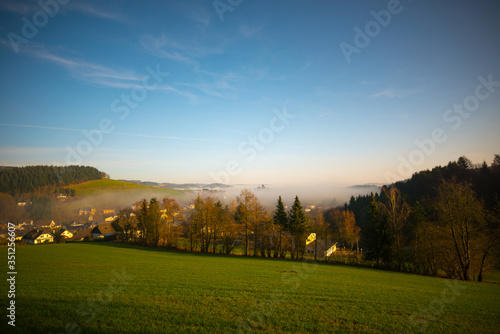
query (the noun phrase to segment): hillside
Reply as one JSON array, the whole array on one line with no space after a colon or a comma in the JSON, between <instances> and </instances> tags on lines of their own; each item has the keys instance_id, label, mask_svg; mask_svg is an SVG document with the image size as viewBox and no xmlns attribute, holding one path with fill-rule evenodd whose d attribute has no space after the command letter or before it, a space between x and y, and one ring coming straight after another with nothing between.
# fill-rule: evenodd
<instances>
[{"instance_id":1,"label":"hillside","mask_svg":"<svg viewBox=\"0 0 500 334\"><path fill-rule=\"evenodd\" d=\"M164 251L94 242L21 247L16 250L17 275L16 280L16 333L61 333L70 324L71 332L98 333L234 333L241 332L304 333L413 333L425 331L429 333L493 333L498 331L500 285L469 282L455 282L442 279L360 268L268 259L218 256ZM0 291L7 291L7 280L1 280ZM0 255L6 258L8 248L1 248Z\"/></svg>"},{"instance_id":2,"label":"hillside","mask_svg":"<svg viewBox=\"0 0 500 334\"><path fill-rule=\"evenodd\" d=\"M145 191L149 191L161 194L164 196L180 196L184 194L184 192L177 190L145 185L124 181L105 178L99 180L95 180L68 186L72 189L75 189L77 197L86 197L101 194L117 194L124 193L128 194L141 193Z\"/></svg>"},{"instance_id":3,"label":"hillside","mask_svg":"<svg viewBox=\"0 0 500 334\"><path fill-rule=\"evenodd\" d=\"M185 183L181 184L175 183L161 183L148 181L132 180L119 180L133 183L143 185L155 186L164 188L184 190L185 189L200 189L204 188L208 189L221 188L229 188L232 186L221 183L212 183L208 184L202 183Z\"/></svg>"},{"instance_id":4,"label":"hillside","mask_svg":"<svg viewBox=\"0 0 500 334\"><path fill-rule=\"evenodd\" d=\"M156 196L159 200L165 197L169 197L181 200L188 197L188 193L183 191L143 185L122 181L104 178L104 179L85 182L78 184L70 185L69 188L75 190L75 197L63 202L56 202L56 207L55 212L59 212L60 216L67 220L81 207L91 207L98 210L111 209L118 210L129 206L142 199L149 199Z\"/></svg>"}]
</instances>

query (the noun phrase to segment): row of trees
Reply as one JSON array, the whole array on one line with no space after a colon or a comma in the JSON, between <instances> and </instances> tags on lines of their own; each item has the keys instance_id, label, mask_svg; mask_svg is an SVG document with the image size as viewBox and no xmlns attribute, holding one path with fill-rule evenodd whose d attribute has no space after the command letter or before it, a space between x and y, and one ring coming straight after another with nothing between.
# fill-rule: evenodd
<instances>
[{"instance_id":1,"label":"row of trees","mask_svg":"<svg viewBox=\"0 0 500 334\"><path fill-rule=\"evenodd\" d=\"M8 193L13 195L32 192L37 189L48 186L65 186L70 184L79 183L91 180L100 180L106 174L93 167L83 166L66 166L62 167L54 166L29 166L25 167L5 168L0 169L0 193Z\"/></svg>"},{"instance_id":2,"label":"row of trees","mask_svg":"<svg viewBox=\"0 0 500 334\"><path fill-rule=\"evenodd\" d=\"M121 233L122 242L137 242L150 247L176 247L178 239L182 231L175 221L184 222L180 206L174 199L168 198L164 198L161 204L156 198L152 198L149 202L144 199L134 205L136 209L128 208L123 209L118 213L118 217L113 223L114 228Z\"/></svg>"},{"instance_id":3,"label":"row of trees","mask_svg":"<svg viewBox=\"0 0 500 334\"><path fill-rule=\"evenodd\" d=\"M355 226L354 214L352 212L336 210L325 220L322 213L318 212L314 215L307 217L298 196L287 213L280 195L275 212L266 211L256 196L248 190L243 190L230 205L225 204L212 195L199 194L193 201L190 210L184 218L183 211L174 199L164 198L160 203L155 197L149 201L143 200L136 204L136 210L129 209L121 210L114 224L116 229L122 232L122 239L126 242L138 242L151 247L163 246L170 247L177 247L180 238L185 241L185 248L191 251L195 251L230 254L239 245L244 255L279 257L304 258L307 235L312 232L324 240L339 238L347 245L354 246L359 238L359 228Z\"/></svg>"},{"instance_id":4,"label":"row of trees","mask_svg":"<svg viewBox=\"0 0 500 334\"><path fill-rule=\"evenodd\" d=\"M303 208L298 197L296 197L290 211L286 213L281 197L278 200L277 208L275 213L267 212L254 194L246 189L239 194L231 205L225 205L219 200L211 196L204 196L198 195L194 202L194 206L189 220L186 224L191 252L196 245L200 245L200 251L205 252L211 251L215 253L219 246L221 251L227 254L231 253L236 245L243 245L244 255L276 257L285 257L288 252L292 258L303 257L305 250L305 241L308 224Z\"/></svg>"},{"instance_id":5,"label":"row of trees","mask_svg":"<svg viewBox=\"0 0 500 334\"><path fill-rule=\"evenodd\" d=\"M24 207L19 206L15 198L8 194L4 193L0 193L0 222L17 222L21 220L48 220L53 219L53 204L51 198L42 196L31 196L30 199L31 204Z\"/></svg>"},{"instance_id":6,"label":"row of trees","mask_svg":"<svg viewBox=\"0 0 500 334\"><path fill-rule=\"evenodd\" d=\"M484 165L474 166L467 158L462 157L456 162L451 162L446 168L438 167L431 172L427 171L415 174L410 180L388 187L383 187L380 195L360 196L356 199L352 198L346 208L353 210L361 224L366 259L374 261L376 265L403 271L439 276L456 277L466 280L482 280L484 272L498 263L500 235L500 202L498 196L500 188L494 181L500 176L500 161L497 154L494 161L499 160L490 167ZM423 193L420 185L426 180L435 186ZM489 186L484 188L485 180L489 182Z\"/></svg>"}]
</instances>

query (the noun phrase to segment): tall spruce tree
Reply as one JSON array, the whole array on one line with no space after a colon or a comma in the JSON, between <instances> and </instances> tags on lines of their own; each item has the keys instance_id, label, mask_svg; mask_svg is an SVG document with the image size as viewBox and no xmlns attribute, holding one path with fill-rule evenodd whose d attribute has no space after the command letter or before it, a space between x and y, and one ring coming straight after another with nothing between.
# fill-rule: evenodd
<instances>
[{"instance_id":1,"label":"tall spruce tree","mask_svg":"<svg viewBox=\"0 0 500 334\"><path fill-rule=\"evenodd\" d=\"M367 251L364 257L369 260L375 260L378 268L381 261L386 265L390 264L392 260L392 247L393 237L391 229L389 216L387 214L381 215L379 206L372 192L371 195L371 200L367 215L368 219L367 238Z\"/></svg>"},{"instance_id":2,"label":"tall spruce tree","mask_svg":"<svg viewBox=\"0 0 500 334\"><path fill-rule=\"evenodd\" d=\"M279 243L278 252L280 257L284 258L285 256L285 252L283 251L282 242L282 232L284 231L288 231L289 226L289 222L288 217L285 211L284 204L283 204L281 196L279 196L278 202L276 208L277 208L273 218L274 223L279 226Z\"/></svg>"},{"instance_id":3,"label":"tall spruce tree","mask_svg":"<svg viewBox=\"0 0 500 334\"><path fill-rule=\"evenodd\" d=\"M307 226L307 220L302 206L298 197L296 196L289 215L289 232L293 235L295 243L295 249L297 253L297 259L302 252L302 257L305 250L305 233Z\"/></svg>"},{"instance_id":4,"label":"tall spruce tree","mask_svg":"<svg viewBox=\"0 0 500 334\"><path fill-rule=\"evenodd\" d=\"M159 242L160 236L161 217L162 215L157 198L151 198L148 209L147 214L148 225L150 229L148 234L150 238L149 243L151 247L157 247Z\"/></svg>"},{"instance_id":5,"label":"tall spruce tree","mask_svg":"<svg viewBox=\"0 0 500 334\"><path fill-rule=\"evenodd\" d=\"M392 245L394 237L391 227L390 219L388 215L384 214L377 227L376 232L377 230L377 235L379 247L379 254L380 258L385 265L388 266L391 264L393 255L392 249Z\"/></svg>"},{"instance_id":6,"label":"tall spruce tree","mask_svg":"<svg viewBox=\"0 0 500 334\"><path fill-rule=\"evenodd\" d=\"M380 210L377 202L372 191L371 196L371 202L370 202L367 214L368 221L367 232L365 235L365 243L367 249L365 253L365 258L369 260L375 260L378 268L380 262L379 241L377 234L377 228L380 218Z\"/></svg>"}]
</instances>

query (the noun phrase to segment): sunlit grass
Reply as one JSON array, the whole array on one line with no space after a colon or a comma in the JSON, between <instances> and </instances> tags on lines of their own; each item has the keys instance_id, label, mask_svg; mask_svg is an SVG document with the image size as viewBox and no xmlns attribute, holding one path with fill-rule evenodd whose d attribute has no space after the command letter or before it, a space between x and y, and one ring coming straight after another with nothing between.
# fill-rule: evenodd
<instances>
[{"instance_id":1,"label":"sunlit grass","mask_svg":"<svg viewBox=\"0 0 500 334\"><path fill-rule=\"evenodd\" d=\"M102 195L104 190L108 194L120 193L127 192L128 194L141 193L148 190L154 190L154 192L167 196L179 196L184 194L184 192L177 190L150 186L132 183L130 182L104 178L99 180L90 181L70 186L72 188L76 190L76 197L85 197L95 195Z\"/></svg>"},{"instance_id":2,"label":"sunlit grass","mask_svg":"<svg viewBox=\"0 0 500 334\"><path fill-rule=\"evenodd\" d=\"M17 291L16 296L17 332L63 332L66 325L73 322L85 333L113 333L122 332L145 333L233 333L250 329L256 332L287 333L315 333L346 332L385 333L416 332L420 327L412 326L409 316L423 308L428 308L434 300L439 300L446 285L443 279L344 266L306 264L285 260L199 254L165 251L100 243L83 243L17 247ZM452 303L446 303L434 322L427 324L426 333L450 333L461 332L498 333L500 285L460 282L464 288ZM123 272L135 277L120 284L113 272ZM113 293L109 288L111 281L116 289ZM6 291L5 279L1 285L2 291ZM95 312L95 318L90 319L90 311ZM4 259L7 248L2 248Z\"/></svg>"}]
</instances>

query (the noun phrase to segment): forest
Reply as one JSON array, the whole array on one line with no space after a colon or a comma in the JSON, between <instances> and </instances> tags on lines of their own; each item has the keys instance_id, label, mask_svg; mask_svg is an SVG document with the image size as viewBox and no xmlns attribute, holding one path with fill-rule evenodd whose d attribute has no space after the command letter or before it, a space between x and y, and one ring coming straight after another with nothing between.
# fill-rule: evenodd
<instances>
[{"instance_id":1,"label":"forest","mask_svg":"<svg viewBox=\"0 0 500 334\"><path fill-rule=\"evenodd\" d=\"M463 156L443 167L439 166L432 169L415 173L410 179L382 187L380 194L352 197L343 209L353 212L362 235L360 244L365 248L365 259L375 261L377 267L427 275L442 276L481 281L485 271L498 265L500 234L500 155L495 155L493 162L490 166L485 162L476 166L467 158Z\"/></svg>"},{"instance_id":2,"label":"forest","mask_svg":"<svg viewBox=\"0 0 500 334\"><path fill-rule=\"evenodd\" d=\"M24 193L28 193L47 186L57 186L59 187L91 180L100 180L105 174L94 167L84 166L28 166L26 167L12 167L0 169L0 193L7 193L13 196Z\"/></svg>"}]
</instances>

